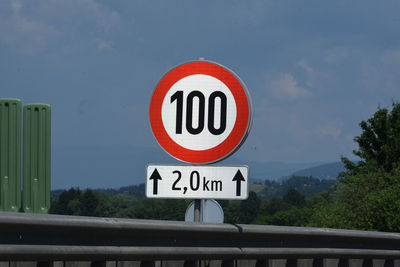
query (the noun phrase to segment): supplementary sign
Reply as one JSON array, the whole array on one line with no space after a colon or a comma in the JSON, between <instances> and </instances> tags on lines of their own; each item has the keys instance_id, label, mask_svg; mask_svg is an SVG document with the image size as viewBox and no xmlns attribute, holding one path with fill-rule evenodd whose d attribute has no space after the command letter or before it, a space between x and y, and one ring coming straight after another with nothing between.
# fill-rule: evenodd
<instances>
[{"instance_id":1,"label":"supplementary sign","mask_svg":"<svg viewBox=\"0 0 400 267\"><path fill-rule=\"evenodd\" d=\"M225 67L216 63L208 61L195 61L180 65L167 73L160 81L155 89L151 100L149 113L151 126L154 136L165 151L175 158L185 162L206 164L219 161L227 157L239 148L246 138L250 129L252 118L252 113L250 97L244 84L237 75Z\"/></svg>"},{"instance_id":2,"label":"supplementary sign","mask_svg":"<svg viewBox=\"0 0 400 267\"><path fill-rule=\"evenodd\" d=\"M146 196L149 198L171 198L194 199L233 199L240 200L247 199L248 195L248 186L249 182L248 175L248 166L203 166L159 165L148 165L146 179Z\"/></svg>"}]
</instances>

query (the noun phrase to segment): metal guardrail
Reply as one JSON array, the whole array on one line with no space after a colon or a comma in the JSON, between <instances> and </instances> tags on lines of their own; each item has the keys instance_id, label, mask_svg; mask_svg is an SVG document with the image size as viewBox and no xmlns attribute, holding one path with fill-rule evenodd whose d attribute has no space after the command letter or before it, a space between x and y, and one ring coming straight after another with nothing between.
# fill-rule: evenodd
<instances>
[{"instance_id":1,"label":"metal guardrail","mask_svg":"<svg viewBox=\"0 0 400 267\"><path fill-rule=\"evenodd\" d=\"M183 222L140 220L53 215L14 213L4 212L0 214L0 260L9 267L14 262L31 261L43 266L53 265L62 262L62 266L71 261L88 262L92 265L107 266L187 266L355 266L400 266L400 233L389 233L313 228L269 226L189 223Z\"/></svg>"}]
</instances>

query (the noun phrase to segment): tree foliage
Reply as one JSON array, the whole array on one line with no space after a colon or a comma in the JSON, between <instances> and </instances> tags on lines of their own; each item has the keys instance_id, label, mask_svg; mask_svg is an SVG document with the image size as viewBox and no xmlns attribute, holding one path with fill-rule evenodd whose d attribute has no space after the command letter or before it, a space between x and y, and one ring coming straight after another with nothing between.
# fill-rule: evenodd
<instances>
[{"instance_id":1,"label":"tree foliage","mask_svg":"<svg viewBox=\"0 0 400 267\"><path fill-rule=\"evenodd\" d=\"M366 170L373 171L382 170L386 172L390 172L400 166L400 103L393 103L391 112L385 108L379 108L377 112L369 119L360 123L362 134L354 139L360 148L352 152L361 159L358 164L352 163L349 159L345 158L342 159L348 171L345 175L353 174L357 174Z\"/></svg>"},{"instance_id":2,"label":"tree foliage","mask_svg":"<svg viewBox=\"0 0 400 267\"><path fill-rule=\"evenodd\" d=\"M52 200L51 213L72 215L126 218L168 220L174 220L183 221L186 209L190 201L170 199L165 200L141 198L137 199L130 195L124 194L107 194L102 191L97 191L89 189L82 191L77 188L71 188L60 193ZM310 210L304 196L294 189L290 189L282 198L277 198L262 201L255 192L250 191L248 199L241 201L219 201L224 210L225 218L225 222L230 223L246 224L257 223L281 225L304 225L308 222Z\"/></svg>"},{"instance_id":3,"label":"tree foliage","mask_svg":"<svg viewBox=\"0 0 400 267\"><path fill-rule=\"evenodd\" d=\"M88 189L83 191L78 188L72 188L68 190L59 190L52 192L52 203L50 213L87 216L165 220L184 220L185 211L191 201L169 199L165 200L144 198L144 184L117 189L95 190ZM297 176L287 179L281 183L273 182L265 182L271 184L276 192L280 192L278 197L264 199L254 192L250 190L248 199L241 201L233 201L223 200L219 202L224 211L226 223L245 224L260 223L264 224L287 225L307 225L309 220L310 206L314 205L315 200L315 196L307 198L300 192L307 192L308 195L310 190L319 191L332 184L329 180L328 184L318 178ZM289 188L290 185L297 188ZM306 214L304 217L300 214Z\"/></svg>"},{"instance_id":4,"label":"tree foliage","mask_svg":"<svg viewBox=\"0 0 400 267\"><path fill-rule=\"evenodd\" d=\"M287 194L283 197L283 201L287 203L292 206L301 207L305 204L305 197L299 193L296 189L292 188L288 190Z\"/></svg>"},{"instance_id":5,"label":"tree foliage","mask_svg":"<svg viewBox=\"0 0 400 267\"><path fill-rule=\"evenodd\" d=\"M281 198L287 193L289 189L295 189L307 198L311 198L312 196L328 189L335 184L336 180L332 179L320 179L315 177L305 176L292 176L288 179L284 179L281 183L276 181L265 181L265 188L259 193L259 197L263 199Z\"/></svg>"},{"instance_id":6,"label":"tree foliage","mask_svg":"<svg viewBox=\"0 0 400 267\"><path fill-rule=\"evenodd\" d=\"M382 107L369 119L360 123L362 133L354 139L360 148L352 152L361 159L357 164L346 158L342 158L348 170L341 174L337 189L337 196L336 200L320 207L313 215L311 224L320 226L329 227L398 232L400 228L400 146L400 104L393 103L391 112Z\"/></svg>"}]
</instances>

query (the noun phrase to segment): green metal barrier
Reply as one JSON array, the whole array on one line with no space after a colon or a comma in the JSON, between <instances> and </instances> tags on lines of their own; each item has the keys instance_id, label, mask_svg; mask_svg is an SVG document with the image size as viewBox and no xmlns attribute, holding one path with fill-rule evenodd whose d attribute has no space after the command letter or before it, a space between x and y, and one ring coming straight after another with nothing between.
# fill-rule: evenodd
<instances>
[{"instance_id":1,"label":"green metal barrier","mask_svg":"<svg viewBox=\"0 0 400 267\"><path fill-rule=\"evenodd\" d=\"M19 211L21 204L21 101L18 99L8 98L0 99L0 211Z\"/></svg>"},{"instance_id":2,"label":"green metal barrier","mask_svg":"<svg viewBox=\"0 0 400 267\"><path fill-rule=\"evenodd\" d=\"M29 104L24 106L23 113L23 208L24 212L39 213L47 213L50 207L50 175L51 143L50 139L51 129L51 109L49 104Z\"/></svg>"}]
</instances>

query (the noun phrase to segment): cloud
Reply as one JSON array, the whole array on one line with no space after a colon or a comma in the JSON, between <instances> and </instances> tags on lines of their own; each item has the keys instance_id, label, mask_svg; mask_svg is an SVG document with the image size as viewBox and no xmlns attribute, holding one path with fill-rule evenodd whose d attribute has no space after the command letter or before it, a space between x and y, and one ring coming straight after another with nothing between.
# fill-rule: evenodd
<instances>
[{"instance_id":1,"label":"cloud","mask_svg":"<svg viewBox=\"0 0 400 267\"><path fill-rule=\"evenodd\" d=\"M44 48L50 39L54 38L58 31L52 26L44 22L39 19L26 16L23 12L23 4L18 0L11 0L9 7L9 15L0 17L0 29L2 33L0 36L0 41L8 45L17 47L28 53L33 53Z\"/></svg>"},{"instance_id":2,"label":"cloud","mask_svg":"<svg viewBox=\"0 0 400 267\"><path fill-rule=\"evenodd\" d=\"M367 90L371 92L379 92L381 97L383 96L382 92L386 92L384 93L391 98L398 98L399 87L400 81L400 49L395 49L391 50L385 50L378 54L373 56L370 56L368 60L363 61L360 66L361 74L360 78L364 86L364 91Z\"/></svg>"},{"instance_id":3,"label":"cloud","mask_svg":"<svg viewBox=\"0 0 400 267\"><path fill-rule=\"evenodd\" d=\"M306 84L307 86L312 87L314 86L317 75L317 74L313 68L308 64L306 60L301 60L298 64L299 67L305 71L307 75L307 79Z\"/></svg>"},{"instance_id":4,"label":"cloud","mask_svg":"<svg viewBox=\"0 0 400 267\"><path fill-rule=\"evenodd\" d=\"M272 94L272 95L278 99L283 100L295 100L301 97L303 97L311 95L311 92L299 86L298 85L296 80L291 74L287 73L286 73L282 75L277 79L272 81L269 86L269 90Z\"/></svg>"},{"instance_id":5,"label":"cloud","mask_svg":"<svg viewBox=\"0 0 400 267\"><path fill-rule=\"evenodd\" d=\"M338 138L342 133L341 127L342 123L342 121L340 120L335 120L327 122L325 124L317 129L317 133L324 136L328 136L334 138Z\"/></svg>"},{"instance_id":6,"label":"cloud","mask_svg":"<svg viewBox=\"0 0 400 267\"><path fill-rule=\"evenodd\" d=\"M7 44L9 47L16 48L24 52L31 54L65 46L72 47L81 47L81 44L75 43L86 43L95 42L97 46L97 51L102 51L109 50L112 46L110 39L110 33L120 25L120 17L118 13L93 0L72 0L68 1L46 0L39 0L34 2L19 0L11 0L3 5L5 9L0 16L0 42Z\"/></svg>"},{"instance_id":7,"label":"cloud","mask_svg":"<svg viewBox=\"0 0 400 267\"><path fill-rule=\"evenodd\" d=\"M319 128L319 133L321 133L323 135L334 137L336 138L337 137L341 134L341 130L340 129L335 127L331 125L332 126L328 126L321 128Z\"/></svg>"},{"instance_id":8,"label":"cloud","mask_svg":"<svg viewBox=\"0 0 400 267\"><path fill-rule=\"evenodd\" d=\"M394 50L388 51L381 57L381 61L385 64L390 65L399 65L400 63L400 49L398 50Z\"/></svg>"},{"instance_id":9,"label":"cloud","mask_svg":"<svg viewBox=\"0 0 400 267\"><path fill-rule=\"evenodd\" d=\"M98 38L94 40L97 47L97 51L101 52L105 51L109 51L113 49L113 46L111 41L99 38Z\"/></svg>"},{"instance_id":10,"label":"cloud","mask_svg":"<svg viewBox=\"0 0 400 267\"><path fill-rule=\"evenodd\" d=\"M340 62L348 58L349 54L348 48L344 47L337 47L330 49L324 57L325 58L323 58L326 63L331 63Z\"/></svg>"}]
</instances>

